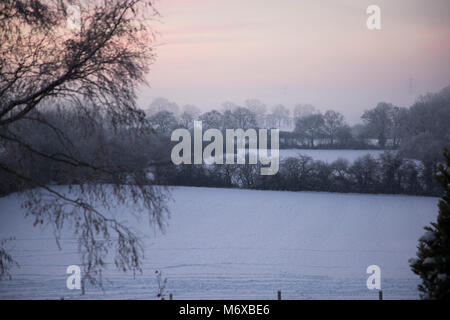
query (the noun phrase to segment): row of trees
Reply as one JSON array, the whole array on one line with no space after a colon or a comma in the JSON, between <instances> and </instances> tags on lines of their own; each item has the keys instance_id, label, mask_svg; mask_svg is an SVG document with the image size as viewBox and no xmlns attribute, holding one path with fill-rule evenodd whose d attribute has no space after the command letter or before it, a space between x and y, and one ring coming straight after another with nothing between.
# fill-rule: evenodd
<instances>
[{"instance_id":1,"label":"row of trees","mask_svg":"<svg viewBox=\"0 0 450 320\"><path fill-rule=\"evenodd\" d=\"M322 147L342 148L346 147L353 148L361 147L365 148L369 147L364 141L363 136L353 136L351 127L346 124L343 114L329 109L323 115L312 106L304 106L300 105L295 108L295 121L289 118L290 111L282 105L275 106L270 115L265 114L266 106L257 100L246 100L247 107L238 106L232 103L225 103L222 111L213 110L202 113L198 108L192 105L185 105L182 112L177 105L163 98L157 98L152 103L147 113L150 124L159 133L169 135L175 128L182 127L192 129L193 120L201 120L205 129L214 128L221 130L239 128L245 129L254 128L283 128L283 123L291 122L295 124L290 131L282 131L281 148L316 147L315 142L320 139ZM268 117L273 120L267 122Z\"/></svg>"},{"instance_id":2,"label":"row of trees","mask_svg":"<svg viewBox=\"0 0 450 320\"><path fill-rule=\"evenodd\" d=\"M301 191L299 190L320 191L376 193L394 193L421 195L437 195L437 190L433 176L437 171L436 161L425 161L411 160L408 153L401 151L384 153L378 160L368 155L351 163L343 158L329 164L304 156L286 159L280 163L279 173L273 177L260 176L260 167L256 165L187 165L175 166L169 161L172 144L169 135L156 133L148 127L136 128L125 126L114 128L108 125L103 116L97 115L93 118L88 131L83 134L85 121L67 110L63 112L56 110L30 114L57 127L66 127L63 138L73 142L72 149L80 164L88 163L94 168L102 168L102 170L74 166L70 163L56 161L50 157L39 156L29 157L28 147L52 155L62 154L66 147L61 141L62 137L56 134L48 134L46 125L36 121L30 122L23 126L15 125L10 127L11 132L20 132L27 145L12 144L0 154L0 160L12 170L27 168L27 175L33 178L34 183L18 179L12 173L0 172L0 177L4 182L0 188L0 194L6 194L37 186L105 183L120 184L136 179L141 184L181 185L267 189ZM209 115L212 120L218 111L211 111L200 116L204 119ZM114 168L121 170L115 175L111 175L108 170Z\"/></svg>"},{"instance_id":3,"label":"row of trees","mask_svg":"<svg viewBox=\"0 0 450 320\"><path fill-rule=\"evenodd\" d=\"M281 105L275 105L269 113L267 106L258 100L254 99L245 101L245 106L240 106L230 102L224 103L221 111L214 110L202 113L196 106L187 105L182 108L164 98L158 98L153 101L146 112L152 126L158 133L169 134L174 128L181 127L192 128L193 121L198 119L203 121L205 128L215 128L219 129L234 128L278 128L282 129L280 144L281 148L360 148L401 149L409 152L412 157L422 160L431 154L440 156L440 149L450 141L450 129L446 122L450 117L450 86L437 93L422 96L409 108L401 108L389 103L381 102L375 107L364 112L361 117L363 123L352 126L347 124L343 115L337 111L329 110L323 113L310 105L298 105L291 110Z\"/></svg>"},{"instance_id":4,"label":"row of trees","mask_svg":"<svg viewBox=\"0 0 450 320\"><path fill-rule=\"evenodd\" d=\"M75 110L54 108L43 110L34 110L30 112L29 117L34 120L10 125L8 131L11 141L3 144L4 148L0 154L0 163L10 170L0 171L0 196L15 192L31 189L41 186L94 184L100 183L117 184L137 183L143 186L151 184L151 179L146 179L145 173L149 166L153 164L163 162L167 163L168 141L164 136L156 135L147 125L137 128L131 128L127 126L111 126L105 117L100 114L92 114L89 119L80 117ZM20 170L30 179L18 179L16 175ZM20 141L11 140L20 134ZM49 126L54 127L57 131L49 130ZM34 150L37 154L30 154L30 150ZM63 132L58 129L65 128Z\"/></svg>"},{"instance_id":5,"label":"row of trees","mask_svg":"<svg viewBox=\"0 0 450 320\"><path fill-rule=\"evenodd\" d=\"M274 106L270 108L258 99L247 99L242 106L229 101L223 103L216 111L223 113L230 111L232 112L238 109L244 108L251 112L255 118L256 126L261 127L276 127L288 129L293 129L294 125L293 119L312 114L317 112L316 108L311 105L296 105L294 108L290 109L280 104ZM202 112L197 106L188 104L181 107L165 98L158 97L149 106L146 111L148 115L152 115L161 111L169 111L176 117L188 122L199 117Z\"/></svg>"},{"instance_id":6,"label":"row of trees","mask_svg":"<svg viewBox=\"0 0 450 320\"><path fill-rule=\"evenodd\" d=\"M364 156L351 163L344 159L339 159L331 163L316 161L308 156L302 156L286 159L280 163L279 173L274 176L260 176L260 165L187 165L160 167L154 169L158 183L163 184L192 186L238 188L270 190L339 192L396 194L425 195L439 195L439 190L431 177L427 176L428 172L426 167L416 161L409 160L391 152L386 152L377 158L370 155Z\"/></svg>"},{"instance_id":7,"label":"row of trees","mask_svg":"<svg viewBox=\"0 0 450 320\"><path fill-rule=\"evenodd\" d=\"M338 112L332 110L328 110L323 115L319 113L303 116L296 119L294 132L298 134L298 137L307 139L308 143L308 147L313 148L315 147L315 140L320 139L326 139L330 147L336 147L336 140L339 141L338 146L343 148L352 138L351 128L346 123L343 115Z\"/></svg>"}]
</instances>

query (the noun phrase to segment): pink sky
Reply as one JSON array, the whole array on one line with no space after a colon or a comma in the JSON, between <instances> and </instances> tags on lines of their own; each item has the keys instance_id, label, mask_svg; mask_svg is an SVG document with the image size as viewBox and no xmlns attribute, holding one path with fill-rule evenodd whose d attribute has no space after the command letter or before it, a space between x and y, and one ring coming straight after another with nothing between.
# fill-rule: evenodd
<instances>
[{"instance_id":1,"label":"pink sky","mask_svg":"<svg viewBox=\"0 0 450 320\"><path fill-rule=\"evenodd\" d=\"M195 104L205 110L219 108L221 103L227 100L242 104L246 98L258 98L270 106L280 103L290 106L309 103L322 110L333 109L341 111L352 124L357 121L364 110L373 107L380 101L387 101L402 106L409 106L419 94L440 89L450 84L450 1L446 0L373 0L369 1L321 0L281 0L277 1L257 0L158 0L155 5L161 14L160 22L154 24L160 34L157 48L157 58L148 77L151 88L142 88L139 101L144 108L156 97L162 96L181 104ZM369 31L366 26L366 7L372 3L381 7L382 31ZM413 80L412 94L408 85L410 76Z\"/></svg>"}]
</instances>

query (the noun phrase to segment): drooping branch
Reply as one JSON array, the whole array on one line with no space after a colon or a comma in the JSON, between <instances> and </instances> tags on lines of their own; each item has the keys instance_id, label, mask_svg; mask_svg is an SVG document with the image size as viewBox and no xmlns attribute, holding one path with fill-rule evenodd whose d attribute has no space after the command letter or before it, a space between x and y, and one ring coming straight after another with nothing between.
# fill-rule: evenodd
<instances>
[{"instance_id":1,"label":"drooping branch","mask_svg":"<svg viewBox=\"0 0 450 320\"><path fill-rule=\"evenodd\" d=\"M151 43L152 31L146 18L152 18L155 13L152 0L119 0L69 1L80 9L81 19L79 29L69 31L66 25L68 0L0 0L0 121L0 176L22 186L17 191L25 191L24 207L36 224L47 223L53 226L57 244L66 221L73 226L73 232L77 235L84 271L84 280L101 286L101 271L108 255L114 253L114 263L120 271L141 271L143 252L139 239L130 228L104 213L100 208L107 210L116 205L130 204L132 211L146 212L151 224L163 229L168 212L166 205L167 196L164 189L152 186L152 179L147 177L146 168L158 165L158 161L149 161L137 167L111 157L108 142L111 132L102 129L108 125L117 130L140 134L139 129L146 127L145 114L136 107L136 86L145 83L145 76L153 59ZM44 179L40 175L39 164L50 170L58 170L58 175L50 174ZM64 116L55 123L49 117L56 105ZM51 185L55 175L60 183L69 185L65 192ZM11 257L4 255L0 257L0 263L7 263ZM85 136L81 139L77 136L78 132Z\"/></svg>"}]
</instances>

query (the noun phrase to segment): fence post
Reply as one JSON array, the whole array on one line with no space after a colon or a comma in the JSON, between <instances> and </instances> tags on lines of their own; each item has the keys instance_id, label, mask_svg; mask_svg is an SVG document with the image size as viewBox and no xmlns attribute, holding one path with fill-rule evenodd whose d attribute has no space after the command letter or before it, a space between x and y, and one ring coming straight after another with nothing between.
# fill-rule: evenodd
<instances>
[{"instance_id":1,"label":"fence post","mask_svg":"<svg viewBox=\"0 0 450 320\"><path fill-rule=\"evenodd\" d=\"M383 300L383 294L381 290L379 292L379 300Z\"/></svg>"},{"instance_id":2,"label":"fence post","mask_svg":"<svg viewBox=\"0 0 450 320\"><path fill-rule=\"evenodd\" d=\"M277 291L277 300L281 300L281 291Z\"/></svg>"}]
</instances>

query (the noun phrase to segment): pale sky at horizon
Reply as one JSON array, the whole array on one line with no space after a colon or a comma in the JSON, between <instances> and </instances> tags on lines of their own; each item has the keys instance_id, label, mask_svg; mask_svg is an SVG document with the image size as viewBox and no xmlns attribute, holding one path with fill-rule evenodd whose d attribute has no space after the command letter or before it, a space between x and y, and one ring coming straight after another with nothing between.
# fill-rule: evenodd
<instances>
[{"instance_id":1,"label":"pale sky at horizon","mask_svg":"<svg viewBox=\"0 0 450 320\"><path fill-rule=\"evenodd\" d=\"M194 104L204 110L219 109L222 102L231 101L242 105L247 98L258 98L270 107L280 103L290 107L297 104L313 104L321 110L334 109L344 114L350 123L358 122L363 111L375 106L377 102L384 101L403 106L410 106L419 95L428 92L435 92L450 84L450 1L446 0L373 0L369 1L329 0L282 0L278 1L256 0L158 0L155 5L161 15L161 22L154 24L160 35L156 49L157 57L148 76L149 87L143 88L139 95L139 104L146 108L155 97L165 97L181 105ZM371 31L366 28L366 7L372 4L380 6L382 30ZM409 86L409 77L413 78L413 89L411 94Z\"/></svg>"}]
</instances>

